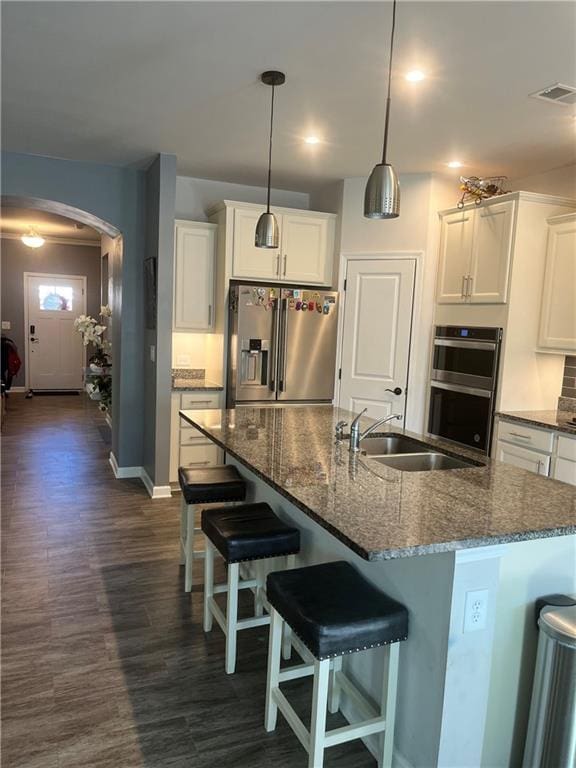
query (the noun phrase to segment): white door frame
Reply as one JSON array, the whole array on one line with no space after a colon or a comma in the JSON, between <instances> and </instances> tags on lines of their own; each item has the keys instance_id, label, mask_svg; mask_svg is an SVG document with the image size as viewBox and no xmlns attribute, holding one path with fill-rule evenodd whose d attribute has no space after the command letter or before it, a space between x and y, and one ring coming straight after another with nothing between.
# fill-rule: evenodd
<instances>
[{"instance_id":1,"label":"white door frame","mask_svg":"<svg viewBox=\"0 0 576 768\"><path fill-rule=\"evenodd\" d=\"M24 300L24 329L25 351L25 389L29 391L30 371L29 339L28 304L29 289L28 284L29 278L45 278L43 277L66 279L78 279L82 280L83 290L83 309L78 314L86 314L87 296L87 277L84 275L70 275L54 273L28 272L23 272L23 278ZM87 348L83 346L83 364L86 368L86 354Z\"/></svg>"},{"instance_id":2,"label":"white door frame","mask_svg":"<svg viewBox=\"0 0 576 768\"><path fill-rule=\"evenodd\" d=\"M411 416L418 413L421 400L425 395L426 380L424 387L412 385L411 374L415 367L414 363L419 354L426 354L422 346L425 340L428 346L429 340L419 339L420 334L415 334L414 329L419 329L421 318L424 251L374 251L372 252L340 252L339 264L338 288L340 299L340 306L338 320L338 333L337 354L335 376L335 404L339 404L341 383L339 376L342 360L344 333L344 322L346 303L346 293L344 289L344 282L347 276L348 262L358 260L410 260L415 261L415 272L411 321L406 404L405 408L404 427L411 429L415 429Z\"/></svg>"}]
</instances>

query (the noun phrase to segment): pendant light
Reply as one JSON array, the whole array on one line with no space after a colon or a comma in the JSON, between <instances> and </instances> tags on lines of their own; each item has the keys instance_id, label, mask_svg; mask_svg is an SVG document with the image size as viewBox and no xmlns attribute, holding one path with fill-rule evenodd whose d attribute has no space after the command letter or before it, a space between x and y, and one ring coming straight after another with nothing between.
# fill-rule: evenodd
<instances>
[{"instance_id":1,"label":"pendant light","mask_svg":"<svg viewBox=\"0 0 576 768\"><path fill-rule=\"evenodd\" d=\"M27 246L31 248L39 248L43 246L45 242L44 238L42 237L36 232L31 228L30 228L29 232L21 236L21 241Z\"/></svg>"},{"instance_id":2,"label":"pendant light","mask_svg":"<svg viewBox=\"0 0 576 768\"><path fill-rule=\"evenodd\" d=\"M399 217L400 209L400 189L397 175L393 167L387 161L387 151L391 96L390 98L396 11L396 0L393 0L392 21L388 78L388 89L386 107L382 162L375 166L368 180L365 191L364 210L364 216L371 219L387 219Z\"/></svg>"},{"instance_id":3,"label":"pendant light","mask_svg":"<svg viewBox=\"0 0 576 768\"><path fill-rule=\"evenodd\" d=\"M270 209L272 147L273 124L274 118L274 105L275 87L281 85L285 82L285 77L284 73L277 71L266 71L261 76L261 81L265 84L272 87L269 143L268 166L267 197L267 211L260 216L257 224L255 234L255 246L259 248L275 249L279 247L279 230L276 218Z\"/></svg>"}]
</instances>

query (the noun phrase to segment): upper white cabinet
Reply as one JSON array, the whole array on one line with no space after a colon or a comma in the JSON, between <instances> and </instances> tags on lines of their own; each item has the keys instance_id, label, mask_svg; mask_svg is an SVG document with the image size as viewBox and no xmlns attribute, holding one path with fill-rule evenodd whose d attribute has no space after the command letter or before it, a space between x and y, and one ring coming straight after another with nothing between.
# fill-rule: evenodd
<instances>
[{"instance_id":1,"label":"upper white cabinet","mask_svg":"<svg viewBox=\"0 0 576 768\"><path fill-rule=\"evenodd\" d=\"M278 222L280 237L278 249L268 249L256 248L254 244L255 229L259 217L265 209L260 206L226 201L214 210L211 220L217 222L225 233L225 250L230 256L230 278L263 281L299 283L306 285L331 285L334 254L334 244L336 216L332 214L282 208L272 208Z\"/></svg>"},{"instance_id":2,"label":"upper white cabinet","mask_svg":"<svg viewBox=\"0 0 576 768\"><path fill-rule=\"evenodd\" d=\"M576 349L576 214L568 214L548 219L549 228L539 338L539 346L545 348L573 353Z\"/></svg>"},{"instance_id":3,"label":"upper white cabinet","mask_svg":"<svg viewBox=\"0 0 576 768\"><path fill-rule=\"evenodd\" d=\"M173 307L173 331L208 331L212 329L214 320L214 267L217 227L213 224L178 220L175 224L174 298Z\"/></svg>"},{"instance_id":4,"label":"upper white cabinet","mask_svg":"<svg viewBox=\"0 0 576 768\"><path fill-rule=\"evenodd\" d=\"M480 303L491 304L506 303L507 299L515 205L515 200L500 202L484 203L481 207L446 213L442 217L442 225L437 303L453 304L468 303Z\"/></svg>"},{"instance_id":5,"label":"upper white cabinet","mask_svg":"<svg viewBox=\"0 0 576 768\"><path fill-rule=\"evenodd\" d=\"M250 208L234 208L233 213L233 277L252 279L257 275L260 279L277 280L280 267L280 253L275 249L264 249L255 247L255 230L261 211Z\"/></svg>"}]
</instances>

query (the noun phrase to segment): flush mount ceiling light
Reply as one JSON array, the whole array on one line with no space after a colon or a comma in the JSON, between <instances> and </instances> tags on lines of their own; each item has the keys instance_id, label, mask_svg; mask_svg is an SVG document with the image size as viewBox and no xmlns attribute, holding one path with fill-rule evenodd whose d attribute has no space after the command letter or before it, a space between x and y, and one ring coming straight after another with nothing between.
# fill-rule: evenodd
<instances>
[{"instance_id":1,"label":"flush mount ceiling light","mask_svg":"<svg viewBox=\"0 0 576 768\"><path fill-rule=\"evenodd\" d=\"M425 79L425 75L422 71L418 70L413 70L406 73L405 79L410 82L419 82Z\"/></svg>"},{"instance_id":2,"label":"flush mount ceiling light","mask_svg":"<svg viewBox=\"0 0 576 768\"><path fill-rule=\"evenodd\" d=\"M311 135L313 136L308 136L304 139L305 143L311 145L315 145L320 143L320 139L316 136Z\"/></svg>"},{"instance_id":3,"label":"flush mount ceiling light","mask_svg":"<svg viewBox=\"0 0 576 768\"><path fill-rule=\"evenodd\" d=\"M28 233L21 236L21 241L27 246L31 248L39 248L43 246L45 242L44 238L42 237L36 232L31 228Z\"/></svg>"},{"instance_id":4,"label":"flush mount ceiling light","mask_svg":"<svg viewBox=\"0 0 576 768\"><path fill-rule=\"evenodd\" d=\"M275 87L283 84L286 80L284 73L277 71L266 71L261 76L261 81L272 88L270 121L267 192L267 207L266 212L261 215L257 223L255 234L255 246L259 248L266 248L271 249L278 248L279 244L279 230L276 218L270 209L271 174L272 154L272 143L274 116L274 105Z\"/></svg>"},{"instance_id":5,"label":"flush mount ceiling light","mask_svg":"<svg viewBox=\"0 0 576 768\"><path fill-rule=\"evenodd\" d=\"M372 219L387 219L399 217L400 209L400 189L397 175L392 165L387 163L387 150L391 97L391 81L396 11L396 0L393 0L392 21L389 62L388 81L382 162L375 166L368 180L365 191L364 208L364 217Z\"/></svg>"},{"instance_id":6,"label":"flush mount ceiling light","mask_svg":"<svg viewBox=\"0 0 576 768\"><path fill-rule=\"evenodd\" d=\"M447 165L449 168L453 168L454 169L463 167L463 163L457 160L453 160L453 161L448 162Z\"/></svg>"}]
</instances>

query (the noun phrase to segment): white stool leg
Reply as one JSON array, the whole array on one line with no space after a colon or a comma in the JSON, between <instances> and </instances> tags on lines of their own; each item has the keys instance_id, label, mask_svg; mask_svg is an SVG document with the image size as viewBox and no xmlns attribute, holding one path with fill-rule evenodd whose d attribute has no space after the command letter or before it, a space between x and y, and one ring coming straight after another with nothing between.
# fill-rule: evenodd
<instances>
[{"instance_id":1,"label":"white stool leg","mask_svg":"<svg viewBox=\"0 0 576 768\"><path fill-rule=\"evenodd\" d=\"M254 597L254 613L256 617L262 616L264 612L263 596L264 594L264 571L263 562L258 560L254 562L254 569L257 585Z\"/></svg>"},{"instance_id":2,"label":"white stool leg","mask_svg":"<svg viewBox=\"0 0 576 768\"><path fill-rule=\"evenodd\" d=\"M212 628L213 617L210 605L210 601L213 597L214 577L214 548L211 542L206 537L205 546L204 575L204 605L203 628L205 632L210 632Z\"/></svg>"},{"instance_id":3,"label":"white stool leg","mask_svg":"<svg viewBox=\"0 0 576 768\"><path fill-rule=\"evenodd\" d=\"M282 656L284 660L290 660L292 653L292 645L291 638L292 630L286 621L285 621L283 631ZM286 570L293 569L296 567L296 554L287 556L286 561Z\"/></svg>"},{"instance_id":4,"label":"white stool leg","mask_svg":"<svg viewBox=\"0 0 576 768\"><path fill-rule=\"evenodd\" d=\"M192 573L194 554L194 538L195 516L195 507L191 504L187 506L186 516L187 520L186 530L185 553L185 591L189 593L192 589Z\"/></svg>"},{"instance_id":5,"label":"white stool leg","mask_svg":"<svg viewBox=\"0 0 576 768\"><path fill-rule=\"evenodd\" d=\"M341 671L342 667L342 656L339 656L333 659L330 679L329 694L328 707L330 712L334 713L338 712L340 701L340 694L341 688L337 678L337 673Z\"/></svg>"},{"instance_id":6,"label":"white stool leg","mask_svg":"<svg viewBox=\"0 0 576 768\"><path fill-rule=\"evenodd\" d=\"M382 696L381 713L386 719L386 724L385 731L383 735L382 754L378 762L378 768L391 768L393 756L395 723L397 693L398 673L399 651L400 643L393 643L389 647L387 674L384 671L384 684L386 689Z\"/></svg>"},{"instance_id":7,"label":"white stool leg","mask_svg":"<svg viewBox=\"0 0 576 768\"><path fill-rule=\"evenodd\" d=\"M182 493L181 506L180 537L180 565L184 565L186 561L186 552L185 547L186 537L187 515L187 504L184 495Z\"/></svg>"},{"instance_id":8,"label":"white stool leg","mask_svg":"<svg viewBox=\"0 0 576 768\"><path fill-rule=\"evenodd\" d=\"M236 660L237 620L238 606L238 597L239 567L239 563L229 563L228 568L227 603L226 626L226 661L225 666L227 674L233 674L235 670Z\"/></svg>"},{"instance_id":9,"label":"white stool leg","mask_svg":"<svg viewBox=\"0 0 576 768\"><path fill-rule=\"evenodd\" d=\"M325 741L328 688L330 665L330 659L321 660L314 660L314 677L312 711L311 720L309 757L308 768L322 768Z\"/></svg>"},{"instance_id":10,"label":"white stool leg","mask_svg":"<svg viewBox=\"0 0 576 768\"><path fill-rule=\"evenodd\" d=\"M279 687L280 660L283 619L276 610L272 608L269 638L266 699L265 722L265 729L269 732L275 730L277 719L277 706L274 701L272 695L273 690Z\"/></svg>"}]
</instances>

